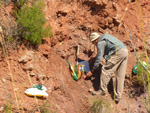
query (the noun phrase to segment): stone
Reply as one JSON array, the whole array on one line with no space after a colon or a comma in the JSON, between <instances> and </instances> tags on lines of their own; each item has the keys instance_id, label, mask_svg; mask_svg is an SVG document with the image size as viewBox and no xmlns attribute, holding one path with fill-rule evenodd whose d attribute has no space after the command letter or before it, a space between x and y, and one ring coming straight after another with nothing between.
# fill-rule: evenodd
<instances>
[{"instance_id":1,"label":"stone","mask_svg":"<svg viewBox=\"0 0 150 113\"><path fill-rule=\"evenodd\" d=\"M38 49L40 52L41 53L45 56L49 56L48 55L51 49L51 46L47 44L43 44L39 46Z\"/></svg>"},{"instance_id":2,"label":"stone","mask_svg":"<svg viewBox=\"0 0 150 113\"><path fill-rule=\"evenodd\" d=\"M42 74L38 74L38 79L45 80L46 79L46 75Z\"/></svg>"},{"instance_id":3,"label":"stone","mask_svg":"<svg viewBox=\"0 0 150 113\"><path fill-rule=\"evenodd\" d=\"M18 61L20 62L18 63L26 63L31 60L32 60L32 59L34 52L32 51L28 51L24 56L20 57Z\"/></svg>"},{"instance_id":4,"label":"stone","mask_svg":"<svg viewBox=\"0 0 150 113\"><path fill-rule=\"evenodd\" d=\"M33 68L33 64L29 63L31 64L28 64L23 67L22 66L23 70L28 71L32 71L34 67Z\"/></svg>"},{"instance_id":5,"label":"stone","mask_svg":"<svg viewBox=\"0 0 150 113\"><path fill-rule=\"evenodd\" d=\"M4 31L2 30L2 26L0 26L0 32Z\"/></svg>"},{"instance_id":6,"label":"stone","mask_svg":"<svg viewBox=\"0 0 150 113\"><path fill-rule=\"evenodd\" d=\"M120 23L121 21L121 15L117 14L112 18L117 22Z\"/></svg>"},{"instance_id":7,"label":"stone","mask_svg":"<svg viewBox=\"0 0 150 113\"><path fill-rule=\"evenodd\" d=\"M113 1L113 5L116 11L119 11L117 12L121 11L120 6L114 2Z\"/></svg>"},{"instance_id":8,"label":"stone","mask_svg":"<svg viewBox=\"0 0 150 113\"><path fill-rule=\"evenodd\" d=\"M31 72L30 71L30 75L31 77L35 76L35 73Z\"/></svg>"},{"instance_id":9,"label":"stone","mask_svg":"<svg viewBox=\"0 0 150 113\"><path fill-rule=\"evenodd\" d=\"M39 111L35 111L35 113L41 113Z\"/></svg>"},{"instance_id":10,"label":"stone","mask_svg":"<svg viewBox=\"0 0 150 113\"><path fill-rule=\"evenodd\" d=\"M6 82L6 80L2 78L3 79L1 79L4 84Z\"/></svg>"},{"instance_id":11,"label":"stone","mask_svg":"<svg viewBox=\"0 0 150 113\"><path fill-rule=\"evenodd\" d=\"M109 0L95 0L95 2L99 5L107 5L108 1Z\"/></svg>"},{"instance_id":12,"label":"stone","mask_svg":"<svg viewBox=\"0 0 150 113\"><path fill-rule=\"evenodd\" d=\"M4 111L4 107L0 107L0 112Z\"/></svg>"},{"instance_id":13,"label":"stone","mask_svg":"<svg viewBox=\"0 0 150 113\"><path fill-rule=\"evenodd\" d=\"M109 17L108 16L107 20L109 24L113 23L113 19Z\"/></svg>"},{"instance_id":14,"label":"stone","mask_svg":"<svg viewBox=\"0 0 150 113\"><path fill-rule=\"evenodd\" d=\"M109 0L101 0L103 5L107 5L108 1Z\"/></svg>"}]
</instances>

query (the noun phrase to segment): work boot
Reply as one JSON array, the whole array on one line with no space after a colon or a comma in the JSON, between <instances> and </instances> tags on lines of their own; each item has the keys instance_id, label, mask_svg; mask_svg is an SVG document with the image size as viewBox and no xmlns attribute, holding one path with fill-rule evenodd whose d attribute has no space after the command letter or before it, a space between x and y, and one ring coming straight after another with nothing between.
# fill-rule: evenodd
<instances>
[{"instance_id":1,"label":"work boot","mask_svg":"<svg viewBox=\"0 0 150 113\"><path fill-rule=\"evenodd\" d=\"M120 100L120 98L115 98L115 103L118 104Z\"/></svg>"},{"instance_id":2,"label":"work boot","mask_svg":"<svg viewBox=\"0 0 150 113\"><path fill-rule=\"evenodd\" d=\"M93 91L92 94L93 95L99 95L106 96L106 92L101 90L96 91L98 92Z\"/></svg>"}]
</instances>

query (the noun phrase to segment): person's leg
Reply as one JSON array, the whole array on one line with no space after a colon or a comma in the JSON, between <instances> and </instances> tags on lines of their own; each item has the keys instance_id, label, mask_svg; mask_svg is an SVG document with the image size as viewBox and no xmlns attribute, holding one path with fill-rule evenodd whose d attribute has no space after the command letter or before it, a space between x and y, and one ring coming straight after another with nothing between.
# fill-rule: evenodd
<instances>
[{"instance_id":1,"label":"person's leg","mask_svg":"<svg viewBox=\"0 0 150 113\"><path fill-rule=\"evenodd\" d=\"M100 88L101 90L106 92L107 88L107 86L115 71L117 67L115 60L116 60L116 56L114 55L112 55L110 59L106 62L107 63L103 65L100 78Z\"/></svg>"},{"instance_id":2,"label":"person's leg","mask_svg":"<svg viewBox=\"0 0 150 113\"><path fill-rule=\"evenodd\" d=\"M114 88L115 98L120 99L122 96L124 85L125 75L127 64L128 55L128 51L127 48L123 48L117 52L118 60L117 58L118 62L118 65L119 63L116 73L116 84L115 82L116 88L114 85Z\"/></svg>"},{"instance_id":3,"label":"person's leg","mask_svg":"<svg viewBox=\"0 0 150 113\"><path fill-rule=\"evenodd\" d=\"M117 77L117 81L114 84L114 92L117 98L117 96L120 97L117 95L120 95L121 98L123 88L125 75L126 67L127 62L128 52L127 48L123 48L119 50L119 52L118 50L116 54L112 55L110 59L106 62L107 63L103 65L100 79L100 88L102 91L106 91L107 90L107 86L110 80L113 76L113 75L116 70L115 76ZM121 78L121 82L120 80ZM117 86L119 87L116 87ZM119 90L119 93L118 92Z\"/></svg>"}]
</instances>

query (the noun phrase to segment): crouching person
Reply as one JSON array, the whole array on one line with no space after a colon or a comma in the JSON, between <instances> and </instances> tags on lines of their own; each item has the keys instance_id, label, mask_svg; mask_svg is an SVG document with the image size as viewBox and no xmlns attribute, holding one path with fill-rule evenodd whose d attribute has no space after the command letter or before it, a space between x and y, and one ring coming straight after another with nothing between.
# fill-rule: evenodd
<instances>
[{"instance_id":1,"label":"crouching person","mask_svg":"<svg viewBox=\"0 0 150 113\"><path fill-rule=\"evenodd\" d=\"M111 35L107 34L103 34L99 35L98 33L94 32L95 33L91 33L89 38L92 43L93 44L97 46L97 54L95 62L93 67L91 71L88 72L86 76L89 77L91 76L94 71L98 68L103 57L106 61L106 62L102 67L100 81L100 87L99 91L95 92L95 94L97 94L106 95L107 87L108 84L111 78L113 78L114 72L116 75L115 74L116 79L114 89L114 94L115 98L114 99L117 104L120 100L122 96L124 85L125 75L127 63L128 55L128 50L126 46L118 39Z\"/></svg>"}]
</instances>

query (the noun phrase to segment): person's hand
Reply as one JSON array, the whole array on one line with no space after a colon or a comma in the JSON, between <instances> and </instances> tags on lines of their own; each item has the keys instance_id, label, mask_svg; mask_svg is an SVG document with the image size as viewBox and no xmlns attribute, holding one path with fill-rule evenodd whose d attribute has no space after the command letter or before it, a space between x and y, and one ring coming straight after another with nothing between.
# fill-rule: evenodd
<instances>
[{"instance_id":1,"label":"person's hand","mask_svg":"<svg viewBox=\"0 0 150 113\"><path fill-rule=\"evenodd\" d=\"M87 79L88 78L92 76L92 72L90 70L86 75Z\"/></svg>"}]
</instances>

